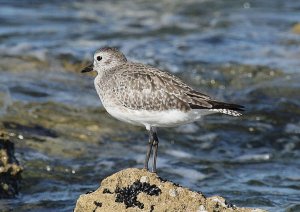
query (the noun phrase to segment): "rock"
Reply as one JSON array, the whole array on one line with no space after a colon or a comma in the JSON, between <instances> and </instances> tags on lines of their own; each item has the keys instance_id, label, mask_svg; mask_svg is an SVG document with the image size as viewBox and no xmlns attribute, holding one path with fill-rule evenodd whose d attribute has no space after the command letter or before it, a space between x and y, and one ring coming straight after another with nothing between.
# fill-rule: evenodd
<instances>
[{"instance_id":1,"label":"rock","mask_svg":"<svg viewBox=\"0 0 300 212\"><path fill-rule=\"evenodd\" d=\"M21 176L22 168L20 167L18 162L14 155L14 145L9 139L9 138L8 134L2 131L0 131L0 198L11 198L15 197L18 193L20 180L21 180Z\"/></svg>"},{"instance_id":2,"label":"rock","mask_svg":"<svg viewBox=\"0 0 300 212\"><path fill-rule=\"evenodd\" d=\"M39 71L47 69L49 69L50 66L48 62L47 61L43 61L36 57L30 56L13 56L5 55L1 57L0 64L0 71L18 72L31 71Z\"/></svg>"},{"instance_id":3,"label":"rock","mask_svg":"<svg viewBox=\"0 0 300 212\"><path fill-rule=\"evenodd\" d=\"M292 28L292 32L296 34L300 34L300 23L296 23Z\"/></svg>"},{"instance_id":4,"label":"rock","mask_svg":"<svg viewBox=\"0 0 300 212\"><path fill-rule=\"evenodd\" d=\"M149 172L143 169L129 168L116 173L108 177L101 182L100 188L93 192L81 195L77 201L74 212L94 212L99 211L103 212L120 211L157 211L161 212L166 211L170 212L175 211L190 211L201 212L220 211L259 212L264 211L259 209L239 208L227 203L222 197L215 196L207 198L201 193L190 190L181 186L160 178L157 174Z\"/></svg>"}]
</instances>

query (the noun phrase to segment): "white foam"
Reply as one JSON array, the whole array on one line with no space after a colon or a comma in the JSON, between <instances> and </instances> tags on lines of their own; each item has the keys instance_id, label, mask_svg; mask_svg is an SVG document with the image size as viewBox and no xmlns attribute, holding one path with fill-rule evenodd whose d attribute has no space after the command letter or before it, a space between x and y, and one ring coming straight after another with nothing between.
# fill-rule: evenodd
<instances>
[{"instance_id":1,"label":"white foam","mask_svg":"<svg viewBox=\"0 0 300 212\"><path fill-rule=\"evenodd\" d=\"M208 176L196 170L192 169L185 168L181 167L177 167L175 168L170 170L170 172L177 174L188 180L191 183L196 183L197 181L205 179Z\"/></svg>"},{"instance_id":2,"label":"white foam","mask_svg":"<svg viewBox=\"0 0 300 212\"><path fill-rule=\"evenodd\" d=\"M285 128L285 132L290 133L300 134L300 126L299 122L298 124L288 123L290 124L287 124Z\"/></svg>"},{"instance_id":3,"label":"white foam","mask_svg":"<svg viewBox=\"0 0 300 212\"><path fill-rule=\"evenodd\" d=\"M199 129L199 127L194 123L190 123L188 124L186 124L178 127L174 130L178 133L196 133Z\"/></svg>"},{"instance_id":4,"label":"white foam","mask_svg":"<svg viewBox=\"0 0 300 212\"><path fill-rule=\"evenodd\" d=\"M270 154L245 154L247 155L243 155L236 158L239 162L255 161L265 161L270 160L271 156Z\"/></svg>"},{"instance_id":5,"label":"white foam","mask_svg":"<svg viewBox=\"0 0 300 212\"><path fill-rule=\"evenodd\" d=\"M191 158L193 157L190 153L178 150L167 150L167 151L166 153L175 157L180 158Z\"/></svg>"}]
</instances>

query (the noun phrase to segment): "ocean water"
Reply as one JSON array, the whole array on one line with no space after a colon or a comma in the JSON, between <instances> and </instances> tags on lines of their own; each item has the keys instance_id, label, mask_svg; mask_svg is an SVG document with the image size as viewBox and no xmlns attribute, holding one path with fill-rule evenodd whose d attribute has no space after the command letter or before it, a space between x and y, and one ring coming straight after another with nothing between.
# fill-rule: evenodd
<instances>
[{"instance_id":1,"label":"ocean water","mask_svg":"<svg viewBox=\"0 0 300 212\"><path fill-rule=\"evenodd\" d=\"M80 69L90 61L95 50L100 47L111 46L119 48L130 60L150 64L177 75L195 88L218 99L244 105L247 109L242 117L236 118L220 115L207 116L198 122L176 128L158 129L159 139L158 171L161 176L208 195L221 195L234 205L246 207L256 207L274 211L300 211L300 201L300 36L293 29L300 20L300 2L292 0L254 1L227 0L149 1L144 0L82 1L50 1L26 0L21 1L0 1L0 127L9 132L16 148L16 156L24 169L20 193L15 199L0 200L0 211L70 211L74 209L76 201L80 194L96 189L103 178L122 169L130 167L142 167L147 144L147 134L145 129L119 122L108 115L103 108L93 87L93 76L80 74Z\"/></svg>"}]
</instances>

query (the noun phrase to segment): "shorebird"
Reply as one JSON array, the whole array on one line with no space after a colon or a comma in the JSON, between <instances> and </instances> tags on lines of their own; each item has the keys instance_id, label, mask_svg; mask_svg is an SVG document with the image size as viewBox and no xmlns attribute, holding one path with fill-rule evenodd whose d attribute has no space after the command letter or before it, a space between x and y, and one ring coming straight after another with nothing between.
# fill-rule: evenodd
<instances>
[{"instance_id":1,"label":"shorebird","mask_svg":"<svg viewBox=\"0 0 300 212\"><path fill-rule=\"evenodd\" d=\"M165 72L149 65L127 61L125 54L114 48L106 47L98 50L94 53L93 63L82 70L81 73L93 71L97 71L97 75L94 80L94 85L104 107L109 114L119 120L135 125L145 126L149 133L149 139L147 151L144 164L144 168L148 171L148 165L151 154L153 154L152 161L152 172L156 172L156 162L159 142L156 129L162 127L173 127L193 122L199 120L202 116L214 113L221 113L233 116L239 116L242 114L238 111L243 111L243 106L236 104L225 103L215 100L207 95L195 90L177 77L167 72Z\"/></svg>"}]
</instances>

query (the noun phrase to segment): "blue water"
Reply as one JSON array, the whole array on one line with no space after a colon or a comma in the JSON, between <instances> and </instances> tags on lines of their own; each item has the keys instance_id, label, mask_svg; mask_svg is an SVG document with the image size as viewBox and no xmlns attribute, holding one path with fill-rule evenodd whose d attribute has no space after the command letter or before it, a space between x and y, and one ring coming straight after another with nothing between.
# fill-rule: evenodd
<instances>
[{"instance_id":1,"label":"blue water","mask_svg":"<svg viewBox=\"0 0 300 212\"><path fill-rule=\"evenodd\" d=\"M0 1L0 126L10 132L16 146L16 156L24 168L23 177L20 193L15 199L0 201L1 211L72 211L79 195L97 188L101 179L119 170L130 167L142 167L146 149L147 137L144 129L127 125L115 120L105 113L93 87L92 76L82 76L78 71L92 59L93 51L102 46L116 46L131 60L153 65L176 74L194 87L219 99L245 105L247 110L242 118L215 115L206 117L200 122L177 128L159 130L160 144L158 164L159 174L163 177L202 192L206 195L221 195L236 206L265 208L271 211L299 211L300 203L300 71L300 35L291 30L300 20L300 2L292 0L254 1L225 0L155 1L136 0L124 1L33 1Z\"/></svg>"}]
</instances>

